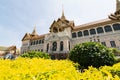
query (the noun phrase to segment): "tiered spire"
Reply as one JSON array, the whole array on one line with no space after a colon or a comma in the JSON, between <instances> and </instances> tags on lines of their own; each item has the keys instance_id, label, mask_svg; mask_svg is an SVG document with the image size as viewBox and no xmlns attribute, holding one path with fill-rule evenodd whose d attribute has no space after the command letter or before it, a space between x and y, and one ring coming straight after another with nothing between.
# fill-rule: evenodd
<instances>
[{"instance_id":1,"label":"tiered spire","mask_svg":"<svg viewBox=\"0 0 120 80\"><path fill-rule=\"evenodd\" d=\"M120 0L116 0L116 11L119 11L120 9Z\"/></svg>"},{"instance_id":2,"label":"tiered spire","mask_svg":"<svg viewBox=\"0 0 120 80\"><path fill-rule=\"evenodd\" d=\"M64 13L64 10L62 5L62 14L61 18L62 20L66 20Z\"/></svg>"},{"instance_id":3,"label":"tiered spire","mask_svg":"<svg viewBox=\"0 0 120 80\"><path fill-rule=\"evenodd\" d=\"M108 17L113 20L120 20L120 0L116 0L116 12L115 10L114 14L112 14L109 16Z\"/></svg>"},{"instance_id":4,"label":"tiered spire","mask_svg":"<svg viewBox=\"0 0 120 80\"><path fill-rule=\"evenodd\" d=\"M37 35L36 28L36 24L33 30L32 35Z\"/></svg>"}]
</instances>

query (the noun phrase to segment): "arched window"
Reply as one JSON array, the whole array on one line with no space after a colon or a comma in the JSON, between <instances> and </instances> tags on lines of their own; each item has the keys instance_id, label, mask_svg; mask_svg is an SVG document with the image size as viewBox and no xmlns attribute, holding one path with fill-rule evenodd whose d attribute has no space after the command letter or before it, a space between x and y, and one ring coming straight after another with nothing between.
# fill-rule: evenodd
<instances>
[{"instance_id":1,"label":"arched window","mask_svg":"<svg viewBox=\"0 0 120 80\"><path fill-rule=\"evenodd\" d=\"M61 41L60 44L60 51L63 51L63 47L64 47L63 41Z\"/></svg>"},{"instance_id":2,"label":"arched window","mask_svg":"<svg viewBox=\"0 0 120 80\"><path fill-rule=\"evenodd\" d=\"M42 45L44 43L44 39L42 39L41 43L42 41Z\"/></svg>"},{"instance_id":3,"label":"arched window","mask_svg":"<svg viewBox=\"0 0 120 80\"><path fill-rule=\"evenodd\" d=\"M49 50L49 42L47 45L47 53Z\"/></svg>"},{"instance_id":4,"label":"arched window","mask_svg":"<svg viewBox=\"0 0 120 80\"><path fill-rule=\"evenodd\" d=\"M110 41L111 47L116 47L116 45L115 41Z\"/></svg>"},{"instance_id":5,"label":"arched window","mask_svg":"<svg viewBox=\"0 0 120 80\"><path fill-rule=\"evenodd\" d=\"M70 40L69 42L69 51L70 49Z\"/></svg>"},{"instance_id":6,"label":"arched window","mask_svg":"<svg viewBox=\"0 0 120 80\"><path fill-rule=\"evenodd\" d=\"M40 51L40 49L37 50Z\"/></svg>"},{"instance_id":7,"label":"arched window","mask_svg":"<svg viewBox=\"0 0 120 80\"><path fill-rule=\"evenodd\" d=\"M38 39L36 42L36 46L38 43Z\"/></svg>"},{"instance_id":8,"label":"arched window","mask_svg":"<svg viewBox=\"0 0 120 80\"><path fill-rule=\"evenodd\" d=\"M106 46L106 42L101 42L102 45Z\"/></svg>"},{"instance_id":9,"label":"arched window","mask_svg":"<svg viewBox=\"0 0 120 80\"><path fill-rule=\"evenodd\" d=\"M34 41L33 45L35 45L36 42Z\"/></svg>"},{"instance_id":10,"label":"arched window","mask_svg":"<svg viewBox=\"0 0 120 80\"><path fill-rule=\"evenodd\" d=\"M41 49L41 52L43 52L43 49Z\"/></svg>"},{"instance_id":11,"label":"arched window","mask_svg":"<svg viewBox=\"0 0 120 80\"><path fill-rule=\"evenodd\" d=\"M100 33L104 33L104 32L102 27L98 27L97 29L97 33L100 34Z\"/></svg>"},{"instance_id":12,"label":"arched window","mask_svg":"<svg viewBox=\"0 0 120 80\"><path fill-rule=\"evenodd\" d=\"M96 33L95 29L90 29L90 34L92 35L96 34Z\"/></svg>"},{"instance_id":13,"label":"arched window","mask_svg":"<svg viewBox=\"0 0 120 80\"><path fill-rule=\"evenodd\" d=\"M76 32L75 32L73 33L72 34L72 38L76 38Z\"/></svg>"},{"instance_id":14,"label":"arched window","mask_svg":"<svg viewBox=\"0 0 120 80\"><path fill-rule=\"evenodd\" d=\"M52 51L56 51L57 49L57 42L53 42L52 47Z\"/></svg>"},{"instance_id":15,"label":"arched window","mask_svg":"<svg viewBox=\"0 0 120 80\"><path fill-rule=\"evenodd\" d=\"M31 42L30 42L32 46L33 44L32 40Z\"/></svg>"},{"instance_id":16,"label":"arched window","mask_svg":"<svg viewBox=\"0 0 120 80\"><path fill-rule=\"evenodd\" d=\"M88 36L89 34L88 30L84 30L86 31L83 31L84 36Z\"/></svg>"},{"instance_id":17,"label":"arched window","mask_svg":"<svg viewBox=\"0 0 120 80\"><path fill-rule=\"evenodd\" d=\"M82 37L83 35L81 31L78 32L78 37Z\"/></svg>"},{"instance_id":18,"label":"arched window","mask_svg":"<svg viewBox=\"0 0 120 80\"><path fill-rule=\"evenodd\" d=\"M104 27L106 33L107 32L111 32L112 30L111 26L108 25Z\"/></svg>"},{"instance_id":19,"label":"arched window","mask_svg":"<svg viewBox=\"0 0 120 80\"><path fill-rule=\"evenodd\" d=\"M39 40L39 44L41 44L41 40Z\"/></svg>"},{"instance_id":20,"label":"arched window","mask_svg":"<svg viewBox=\"0 0 120 80\"><path fill-rule=\"evenodd\" d=\"M116 23L118 24L113 24L113 28L115 31L120 30L120 24Z\"/></svg>"}]
</instances>

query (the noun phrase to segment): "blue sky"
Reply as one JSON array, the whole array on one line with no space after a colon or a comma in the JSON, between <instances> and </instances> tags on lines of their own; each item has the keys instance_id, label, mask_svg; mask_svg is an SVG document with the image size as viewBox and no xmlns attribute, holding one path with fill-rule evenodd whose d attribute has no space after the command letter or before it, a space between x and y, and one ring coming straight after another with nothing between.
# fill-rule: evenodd
<instances>
[{"instance_id":1,"label":"blue sky","mask_svg":"<svg viewBox=\"0 0 120 80\"><path fill-rule=\"evenodd\" d=\"M65 15L68 20L74 20L75 24L76 25L80 25L86 23L92 22L98 20L107 18L109 14L114 12L116 8L116 0L0 0L0 46L7 46L16 45L18 49L19 48L21 47L21 40L26 32L27 32L31 33L35 25L36 25L36 28L39 35L42 34L44 34L49 32L49 28L53 21L59 19L57 18L61 17L62 11L62 4L63 6Z\"/></svg>"}]
</instances>

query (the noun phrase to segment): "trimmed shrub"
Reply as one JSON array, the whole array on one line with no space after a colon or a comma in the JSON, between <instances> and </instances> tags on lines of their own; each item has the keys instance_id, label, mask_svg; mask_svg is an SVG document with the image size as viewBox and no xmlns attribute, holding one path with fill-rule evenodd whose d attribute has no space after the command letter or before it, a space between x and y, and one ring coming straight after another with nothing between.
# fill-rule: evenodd
<instances>
[{"instance_id":1,"label":"trimmed shrub","mask_svg":"<svg viewBox=\"0 0 120 80\"><path fill-rule=\"evenodd\" d=\"M39 58L43 58L48 59L50 58L48 53L43 52L31 51L32 52L28 52L21 55L21 57L22 57L35 58L35 57Z\"/></svg>"},{"instance_id":2,"label":"trimmed shrub","mask_svg":"<svg viewBox=\"0 0 120 80\"><path fill-rule=\"evenodd\" d=\"M115 48L111 48L109 49L113 51L112 52L115 54L113 55L120 56L120 50L119 50Z\"/></svg>"},{"instance_id":3,"label":"trimmed shrub","mask_svg":"<svg viewBox=\"0 0 120 80\"><path fill-rule=\"evenodd\" d=\"M88 66L100 67L101 66L108 65L112 65L114 64L116 60L115 61L115 57L111 50L110 50L101 44L100 43L92 42L86 42L88 43L84 43L76 45L70 52L69 57L69 59L75 62L75 63L79 63L82 67L88 68Z\"/></svg>"}]
</instances>

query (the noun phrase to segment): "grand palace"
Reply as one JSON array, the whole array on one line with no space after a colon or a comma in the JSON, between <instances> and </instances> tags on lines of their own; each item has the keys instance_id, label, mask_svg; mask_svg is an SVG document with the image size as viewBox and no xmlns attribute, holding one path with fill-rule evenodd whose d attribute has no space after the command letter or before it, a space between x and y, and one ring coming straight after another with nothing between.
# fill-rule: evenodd
<instances>
[{"instance_id":1,"label":"grand palace","mask_svg":"<svg viewBox=\"0 0 120 80\"><path fill-rule=\"evenodd\" d=\"M108 18L106 19L96 21L89 23L88 23L81 25L74 25L74 21L67 20L64 14L64 10L62 13L62 16L53 22L50 27L49 33L44 34L42 35L38 35L35 27L32 33L26 33L22 39L21 53L24 53L28 51L40 51L49 53L51 56L51 58L64 59L67 57L71 49L77 44L87 42L99 42L107 47L111 47L115 48L120 49L120 1L118 0L116 0L116 11L114 13L110 14L108 14Z\"/></svg>"}]
</instances>

